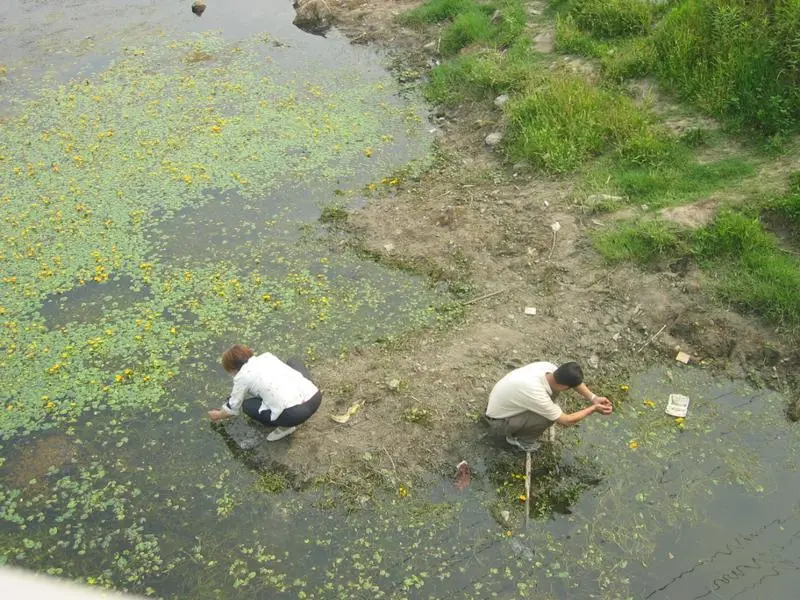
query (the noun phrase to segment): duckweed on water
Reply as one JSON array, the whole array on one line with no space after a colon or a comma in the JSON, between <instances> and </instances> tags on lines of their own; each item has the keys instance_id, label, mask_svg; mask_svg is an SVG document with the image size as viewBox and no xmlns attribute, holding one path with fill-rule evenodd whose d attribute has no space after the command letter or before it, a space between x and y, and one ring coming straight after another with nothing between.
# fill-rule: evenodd
<instances>
[{"instance_id":1,"label":"duckweed on water","mask_svg":"<svg viewBox=\"0 0 800 600\"><path fill-rule=\"evenodd\" d=\"M158 411L166 389L180 376L186 359L219 338L240 339L314 357L318 346L368 342L387 297L408 288L409 303L395 302L384 318L391 323L400 315L415 323L428 319L427 303L411 277L390 278L346 255L334 261L296 240L288 247L264 231L297 226L279 216L259 226L244 222L231 228L221 246L211 243L193 255L169 256L153 233L180 211L195 210L235 191L239 198L267 197L278 184L353 176L368 146L377 161L392 128L403 128L410 113L394 104L389 85L363 82L343 71L316 82L288 80L272 67L270 52L281 52L255 39L234 48L217 35L204 35L188 40L125 50L124 56L97 77L42 90L38 98L17 103L15 118L3 123L0 147L0 208L0 262L4 274L0 287L0 378L8 392L0 417L0 438L70 423L87 411L136 408ZM69 308L87 304L83 319L43 316L43 308L64 293L74 298ZM185 58L203 52L215 60L186 63ZM126 282L120 296L108 295L116 282Z\"/></svg>"}]
</instances>

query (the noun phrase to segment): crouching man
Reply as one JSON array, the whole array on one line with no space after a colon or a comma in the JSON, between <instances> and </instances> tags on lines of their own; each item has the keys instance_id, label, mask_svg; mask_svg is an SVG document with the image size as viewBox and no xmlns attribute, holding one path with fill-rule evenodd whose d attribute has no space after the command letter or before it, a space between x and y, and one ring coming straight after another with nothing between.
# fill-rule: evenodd
<instances>
[{"instance_id":1,"label":"crouching man","mask_svg":"<svg viewBox=\"0 0 800 600\"><path fill-rule=\"evenodd\" d=\"M538 438L554 423L569 426L576 424L591 414L597 412L603 415L611 415L613 408L608 398L595 395L583 382L582 368L575 362L568 362L558 367L550 362L534 362L510 372L499 381L491 391L485 416L492 430L505 435L507 443L527 451L534 451L538 446ZM559 392L573 389L590 403L587 407L572 413L564 413L556 401Z\"/></svg>"}]
</instances>

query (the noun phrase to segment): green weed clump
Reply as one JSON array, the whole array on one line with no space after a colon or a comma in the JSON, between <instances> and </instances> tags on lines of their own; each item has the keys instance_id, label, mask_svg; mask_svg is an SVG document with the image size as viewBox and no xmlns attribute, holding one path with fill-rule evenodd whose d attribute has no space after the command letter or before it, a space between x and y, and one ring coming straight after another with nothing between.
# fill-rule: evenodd
<instances>
[{"instance_id":1,"label":"green weed clump","mask_svg":"<svg viewBox=\"0 0 800 600\"><path fill-rule=\"evenodd\" d=\"M693 241L695 255L701 263L715 278L717 291L722 298L740 309L762 315L773 322L793 328L800 326L800 260L779 247L776 238L764 229L757 217L731 211L720 213L712 225L699 231Z\"/></svg>"},{"instance_id":2,"label":"green weed clump","mask_svg":"<svg viewBox=\"0 0 800 600\"><path fill-rule=\"evenodd\" d=\"M612 38L642 35L648 33L652 25L655 4L646 0L582 0L571 3L569 13L581 29L599 38Z\"/></svg>"},{"instance_id":3,"label":"green weed clump","mask_svg":"<svg viewBox=\"0 0 800 600\"><path fill-rule=\"evenodd\" d=\"M474 0L431 0L399 16L400 23L412 25L427 23L438 23L447 20L451 20L460 14L467 12L475 6Z\"/></svg>"},{"instance_id":4,"label":"green weed clump","mask_svg":"<svg viewBox=\"0 0 800 600\"><path fill-rule=\"evenodd\" d=\"M692 257L712 278L714 291L722 300L743 311L759 315L774 323L796 330L800 322L800 259L779 247L776 237L765 230L757 216L727 210L720 213L711 224L692 233L664 221L651 219L622 224L614 229L602 232L594 237L594 243L599 252L610 261L630 261L647 264L684 257Z\"/></svg>"},{"instance_id":5,"label":"green weed clump","mask_svg":"<svg viewBox=\"0 0 800 600\"><path fill-rule=\"evenodd\" d=\"M399 17L400 22L409 25L419 25L427 23L440 23L446 21L451 21L441 33L439 48L443 56L453 56L463 49L474 44L497 48L504 48L512 44L523 30L525 23L525 14L520 0L502 0L486 3L480 3L473 0L432 0Z\"/></svg>"},{"instance_id":6,"label":"green weed clump","mask_svg":"<svg viewBox=\"0 0 800 600\"><path fill-rule=\"evenodd\" d=\"M430 80L424 91L427 100L434 103L452 106L469 99L480 99L493 97L501 93L514 93L526 89L534 79L538 80L539 74L536 64L537 58L531 50L527 40L520 39L504 53L490 49L462 56L457 56L433 69L430 75Z\"/></svg>"},{"instance_id":7,"label":"green weed clump","mask_svg":"<svg viewBox=\"0 0 800 600\"><path fill-rule=\"evenodd\" d=\"M573 0L560 3L556 34L556 47L559 51L579 54L600 60L603 74L613 81L655 74L663 84L706 112L726 121L734 129L756 130L767 136L797 132L800 116L800 3L796 0L681 0L660 4L638 0Z\"/></svg>"},{"instance_id":8,"label":"green weed clump","mask_svg":"<svg viewBox=\"0 0 800 600\"><path fill-rule=\"evenodd\" d=\"M634 204L645 204L655 208L693 200L720 188L740 181L755 174L755 169L751 163L737 158L729 158L710 163L698 164L690 155L677 149L669 161L665 161L657 168L633 164L620 164L619 161L600 164L588 175L588 184L591 189L607 191L615 195L624 197Z\"/></svg>"},{"instance_id":9,"label":"green weed clump","mask_svg":"<svg viewBox=\"0 0 800 600\"><path fill-rule=\"evenodd\" d=\"M599 252L611 262L632 261L642 264L650 264L686 253L687 247L679 227L661 220L648 219L637 222L630 222L622 224L616 228L602 232L594 237L594 243Z\"/></svg>"},{"instance_id":10,"label":"green weed clump","mask_svg":"<svg viewBox=\"0 0 800 600\"><path fill-rule=\"evenodd\" d=\"M542 75L542 84L520 98L510 103L508 110L508 152L513 160L524 160L545 171L553 173L566 173L572 171L589 158L609 149L614 149L623 160L645 165L656 165L668 157L674 143L651 126L647 114L621 94L594 86L578 76L564 73Z\"/></svg>"},{"instance_id":11,"label":"green weed clump","mask_svg":"<svg viewBox=\"0 0 800 600\"><path fill-rule=\"evenodd\" d=\"M671 10L656 31L653 41L658 76L682 96L711 114L724 118L734 126L756 129L768 135L796 130L800 108L800 3L795 0L694 0L682 2Z\"/></svg>"}]
</instances>

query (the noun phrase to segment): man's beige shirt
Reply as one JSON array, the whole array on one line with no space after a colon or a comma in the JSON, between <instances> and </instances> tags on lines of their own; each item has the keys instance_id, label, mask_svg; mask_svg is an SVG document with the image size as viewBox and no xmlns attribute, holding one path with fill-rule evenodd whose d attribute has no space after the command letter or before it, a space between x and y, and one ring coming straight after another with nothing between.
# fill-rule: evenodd
<instances>
[{"instance_id":1,"label":"man's beige shirt","mask_svg":"<svg viewBox=\"0 0 800 600\"><path fill-rule=\"evenodd\" d=\"M553 393L546 379L546 373L552 373L557 369L556 365L548 362L535 362L512 371L505 376L495 385L490 394L486 415L496 419L505 419L529 411L536 413L552 421L556 421L563 413L562 409L553 402Z\"/></svg>"}]
</instances>

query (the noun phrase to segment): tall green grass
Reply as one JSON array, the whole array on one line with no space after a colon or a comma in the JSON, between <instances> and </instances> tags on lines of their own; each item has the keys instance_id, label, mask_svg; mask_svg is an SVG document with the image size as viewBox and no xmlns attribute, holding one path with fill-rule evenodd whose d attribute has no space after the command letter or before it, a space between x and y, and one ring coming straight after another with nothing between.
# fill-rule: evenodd
<instances>
[{"instance_id":1,"label":"tall green grass","mask_svg":"<svg viewBox=\"0 0 800 600\"><path fill-rule=\"evenodd\" d=\"M399 21L404 24L415 25L425 23L436 23L453 19L459 15L472 9L475 5L474 0L429 0L429 1L399 16Z\"/></svg>"},{"instance_id":2,"label":"tall green grass","mask_svg":"<svg viewBox=\"0 0 800 600\"><path fill-rule=\"evenodd\" d=\"M653 40L658 76L686 98L711 114L724 118L737 127L748 127L760 130L767 135L796 130L800 111L800 0L688 0L671 10L655 33Z\"/></svg>"},{"instance_id":3,"label":"tall green grass","mask_svg":"<svg viewBox=\"0 0 800 600\"><path fill-rule=\"evenodd\" d=\"M623 197L636 204L646 204L652 208L657 208L695 200L716 190L739 182L756 174L756 169L750 162L737 158L729 158L709 163L698 164L688 150L677 149L673 155L673 159L655 167L627 164L616 161L605 161L598 164L587 173L587 184L590 189ZM615 209L620 206L609 207Z\"/></svg>"},{"instance_id":4,"label":"tall green grass","mask_svg":"<svg viewBox=\"0 0 800 600\"><path fill-rule=\"evenodd\" d=\"M652 25L657 4L646 0L573 0L570 5L569 13L581 29L599 38L611 38L641 35L648 33Z\"/></svg>"},{"instance_id":5,"label":"tall green grass","mask_svg":"<svg viewBox=\"0 0 800 600\"><path fill-rule=\"evenodd\" d=\"M728 211L720 214L712 225L698 232L694 237L693 244L695 256L715 280L717 293L725 300L740 309L762 315L774 322L795 328L800 326L800 260L780 249L774 236L764 230L758 218L741 213Z\"/></svg>"},{"instance_id":6,"label":"tall green grass","mask_svg":"<svg viewBox=\"0 0 800 600\"><path fill-rule=\"evenodd\" d=\"M463 49L474 44L497 48L504 48L512 44L523 30L525 23L525 13L520 0L494 0L487 2L478 2L474 0L432 0L398 17L402 23L413 25L429 23L451 22L441 33L439 48L443 56L453 56Z\"/></svg>"},{"instance_id":7,"label":"tall green grass","mask_svg":"<svg viewBox=\"0 0 800 600\"><path fill-rule=\"evenodd\" d=\"M540 57L531 50L530 41L521 37L505 53L490 49L461 56L456 56L431 70L429 82L423 91L427 100L436 104L453 105L463 101L494 97L501 93L519 93L541 80L542 69L538 66Z\"/></svg>"},{"instance_id":8,"label":"tall green grass","mask_svg":"<svg viewBox=\"0 0 800 600\"><path fill-rule=\"evenodd\" d=\"M734 129L756 130L767 136L796 132L800 127L800 0L675 0L661 5L643 0L571 0L559 4L560 14L557 29L557 49L600 59L604 73L617 81L650 73L657 75L662 83L688 101L729 124Z\"/></svg>"},{"instance_id":9,"label":"tall green grass","mask_svg":"<svg viewBox=\"0 0 800 600\"><path fill-rule=\"evenodd\" d=\"M656 165L669 158L675 143L662 132L652 126L648 115L622 94L594 86L578 75L556 71L543 74L541 84L508 104L507 150L512 160L524 160L549 173L568 173L593 156L611 150L624 160L643 165Z\"/></svg>"}]
</instances>

